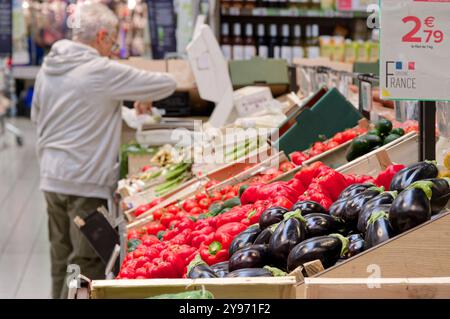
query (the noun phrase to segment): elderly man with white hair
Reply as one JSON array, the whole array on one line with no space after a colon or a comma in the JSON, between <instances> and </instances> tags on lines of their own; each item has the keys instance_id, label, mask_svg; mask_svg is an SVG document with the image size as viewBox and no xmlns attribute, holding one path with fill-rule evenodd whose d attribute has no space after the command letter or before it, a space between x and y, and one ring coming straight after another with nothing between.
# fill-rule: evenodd
<instances>
[{"instance_id":1,"label":"elderly man with white hair","mask_svg":"<svg viewBox=\"0 0 450 319\"><path fill-rule=\"evenodd\" d=\"M138 101L134 103L138 113L149 111L151 107L151 101L165 98L174 92L176 84L172 77L166 74L145 72L118 63L109 59L113 54L118 32L118 20L112 11L102 4L85 4L78 6L74 21L73 40L62 40L55 43L44 61L36 80L32 109L32 120L36 123L38 136L37 150L40 167L40 187L44 192L47 205L49 236L51 249L52 297L57 298L66 298L68 290L66 279L68 264L79 265L81 273L92 279L103 279L105 267L72 221L76 216L85 217L102 205L107 206L107 202L114 190L118 177L118 156L120 144L121 124L121 102L125 100Z\"/></svg>"}]
</instances>

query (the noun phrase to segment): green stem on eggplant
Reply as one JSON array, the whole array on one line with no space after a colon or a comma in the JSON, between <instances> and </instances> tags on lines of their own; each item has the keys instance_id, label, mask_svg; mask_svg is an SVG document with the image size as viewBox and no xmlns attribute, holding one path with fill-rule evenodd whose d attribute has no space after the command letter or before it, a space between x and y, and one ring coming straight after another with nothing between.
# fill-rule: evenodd
<instances>
[{"instance_id":1,"label":"green stem on eggplant","mask_svg":"<svg viewBox=\"0 0 450 319\"><path fill-rule=\"evenodd\" d=\"M414 189L412 188L420 189L424 192L429 200L431 200L432 194L432 192L433 182L429 181L422 181L424 180L415 182L408 187L406 188L409 189Z\"/></svg>"},{"instance_id":2,"label":"green stem on eggplant","mask_svg":"<svg viewBox=\"0 0 450 319\"><path fill-rule=\"evenodd\" d=\"M295 218L299 220L305 224L306 222L305 218L302 216L301 211L302 210L298 209L292 212L289 212L283 215L284 220L290 219L291 218Z\"/></svg>"},{"instance_id":3,"label":"green stem on eggplant","mask_svg":"<svg viewBox=\"0 0 450 319\"><path fill-rule=\"evenodd\" d=\"M379 193L383 193L385 191L384 186L378 187L379 186L374 186L367 189L368 190L379 191Z\"/></svg>"},{"instance_id":4,"label":"green stem on eggplant","mask_svg":"<svg viewBox=\"0 0 450 319\"><path fill-rule=\"evenodd\" d=\"M378 219L383 218L388 219L388 216L386 212L384 211L379 211L372 213L372 214L369 218L367 223L367 227L370 224L374 224Z\"/></svg>"},{"instance_id":5,"label":"green stem on eggplant","mask_svg":"<svg viewBox=\"0 0 450 319\"><path fill-rule=\"evenodd\" d=\"M278 268L275 267L265 266L262 268L266 269L272 273L274 277L280 277L287 276L287 273Z\"/></svg>"},{"instance_id":6,"label":"green stem on eggplant","mask_svg":"<svg viewBox=\"0 0 450 319\"><path fill-rule=\"evenodd\" d=\"M438 167L438 164L436 160L425 160L425 163L433 165L437 167Z\"/></svg>"},{"instance_id":7,"label":"green stem on eggplant","mask_svg":"<svg viewBox=\"0 0 450 319\"><path fill-rule=\"evenodd\" d=\"M190 262L187 268L187 273L188 275L191 270L191 269L197 266L202 264L206 264L202 259L200 255L201 254L197 254L194 259Z\"/></svg>"},{"instance_id":8,"label":"green stem on eggplant","mask_svg":"<svg viewBox=\"0 0 450 319\"><path fill-rule=\"evenodd\" d=\"M340 234L335 233L328 236L335 237L341 240L342 244L341 252L341 256L345 256L347 254L349 246L349 240L345 237Z\"/></svg>"}]
</instances>

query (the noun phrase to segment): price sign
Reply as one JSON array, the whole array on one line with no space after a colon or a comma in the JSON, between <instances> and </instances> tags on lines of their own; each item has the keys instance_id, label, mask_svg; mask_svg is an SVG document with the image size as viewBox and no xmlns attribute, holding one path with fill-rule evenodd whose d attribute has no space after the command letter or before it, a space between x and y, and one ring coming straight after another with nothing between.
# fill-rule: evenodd
<instances>
[{"instance_id":1,"label":"price sign","mask_svg":"<svg viewBox=\"0 0 450 319\"><path fill-rule=\"evenodd\" d=\"M413 100L450 100L450 63L448 63L450 55L450 0L381 0L380 67L380 86L382 98L396 100L402 99Z\"/></svg>"}]
</instances>

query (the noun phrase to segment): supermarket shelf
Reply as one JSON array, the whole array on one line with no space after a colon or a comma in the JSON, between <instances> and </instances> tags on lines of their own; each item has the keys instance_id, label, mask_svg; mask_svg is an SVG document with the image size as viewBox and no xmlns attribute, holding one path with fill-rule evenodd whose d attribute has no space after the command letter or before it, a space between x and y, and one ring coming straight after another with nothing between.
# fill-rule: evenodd
<instances>
[{"instance_id":1,"label":"supermarket shelf","mask_svg":"<svg viewBox=\"0 0 450 319\"><path fill-rule=\"evenodd\" d=\"M331 18L354 19L367 18L370 14L366 12L344 11L326 10L328 11L318 10L303 10L292 8L281 9L279 8L260 8L260 7L251 9L243 8L232 8L234 7L226 9L222 8L221 13L222 17L275 17L298 18Z\"/></svg>"}]
</instances>

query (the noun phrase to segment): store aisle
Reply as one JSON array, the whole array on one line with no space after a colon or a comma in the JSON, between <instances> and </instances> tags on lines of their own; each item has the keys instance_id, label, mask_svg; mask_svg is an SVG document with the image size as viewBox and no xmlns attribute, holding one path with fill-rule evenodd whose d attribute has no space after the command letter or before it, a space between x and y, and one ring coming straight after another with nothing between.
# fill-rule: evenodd
<instances>
[{"instance_id":1,"label":"store aisle","mask_svg":"<svg viewBox=\"0 0 450 319\"><path fill-rule=\"evenodd\" d=\"M47 236L47 220L43 196L38 187L39 181L38 165L35 150L36 137L34 128L30 121L25 119L17 119L13 123L24 132L24 146L20 148L15 145L14 140L9 134L6 135L5 146L1 142L3 138L0 138L0 298L50 298L50 271L49 248Z\"/></svg>"}]
</instances>

